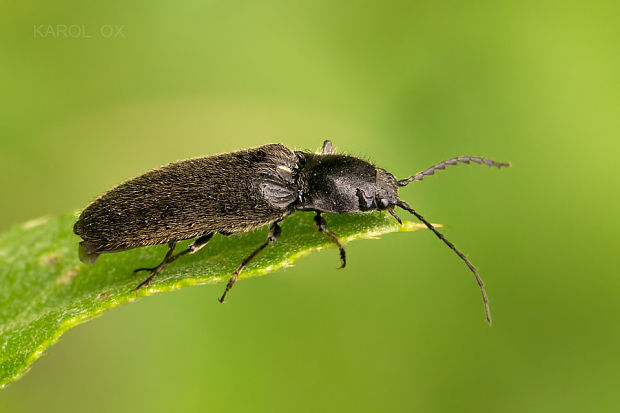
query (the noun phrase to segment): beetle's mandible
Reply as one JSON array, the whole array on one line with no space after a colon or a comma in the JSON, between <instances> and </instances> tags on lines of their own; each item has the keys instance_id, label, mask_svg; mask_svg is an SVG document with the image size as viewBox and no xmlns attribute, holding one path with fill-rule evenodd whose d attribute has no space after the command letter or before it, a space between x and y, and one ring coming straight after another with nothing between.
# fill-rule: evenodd
<instances>
[{"instance_id":1,"label":"beetle's mandible","mask_svg":"<svg viewBox=\"0 0 620 413\"><path fill-rule=\"evenodd\" d=\"M84 209L74 227L74 232L83 239L79 246L79 257L84 262L93 264L101 254L166 243L169 249L162 262L154 268L138 268L133 272L148 271L151 275L135 288L146 286L169 264L183 255L194 253L206 245L216 232L225 235L248 231L267 225L271 225L267 240L243 260L230 279L220 299L221 303L244 268L260 251L277 240L281 232L279 221L298 210L315 211L314 222L318 230L330 238L340 248L341 268L346 264L345 250L336 235L327 229L322 213L356 213L374 210L386 210L400 222L394 211L397 206L413 214L462 259L474 274L482 292L487 322L492 322L484 285L475 268L463 254L421 215L398 197L398 188L423 178L448 165L473 162L499 168L511 165L475 156L455 157L435 165L406 179L398 180L387 171L357 157L335 153L332 143L326 140L318 154L291 150L280 144L272 144L241 151L175 162L153 170L122 183L99 197ZM174 254L177 241L192 239L196 240L184 250Z\"/></svg>"}]
</instances>

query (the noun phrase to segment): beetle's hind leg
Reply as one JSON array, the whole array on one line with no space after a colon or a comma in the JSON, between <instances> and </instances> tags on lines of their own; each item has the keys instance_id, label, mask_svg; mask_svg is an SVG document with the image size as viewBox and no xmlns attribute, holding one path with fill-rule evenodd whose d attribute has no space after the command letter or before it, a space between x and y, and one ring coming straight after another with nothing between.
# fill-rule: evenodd
<instances>
[{"instance_id":1,"label":"beetle's hind leg","mask_svg":"<svg viewBox=\"0 0 620 413\"><path fill-rule=\"evenodd\" d=\"M326 224L325 220L321 217L320 212L317 211L314 220L315 225L319 231L327 235L338 247L340 252L340 256L342 264L339 268L340 270L346 266L346 253L343 245L333 233L326 228Z\"/></svg>"},{"instance_id":2,"label":"beetle's hind leg","mask_svg":"<svg viewBox=\"0 0 620 413\"><path fill-rule=\"evenodd\" d=\"M135 288L136 291L145 286L148 286L155 276L156 276L169 264L178 258L187 254L192 254L196 252L206 245L208 241L212 238L213 234L212 233L201 236L197 239L184 250L174 255L173 254L177 241L172 241L168 243L169 249L163 260L158 266L151 268L139 268L133 271L134 274L141 271L150 271L152 274Z\"/></svg>"},{"instance_id":3,"label":"beetle's hind leg","mask_svg":"<svg viewBox=\"0 0 620 413\"><path fill-rule=\"evenodd\" d=\"M271 226L267 241L260 246L255 250L247 257L243 260L241 264L230 279L223 294L219 299L220 303L224 303L224 300L228 292L233 286L237 279L239 275L251 260L255 258L256 255L266 247L271 244L272 244L277 240L281 233L281 229L276 220Z\"/></svg>"}]
</instances>

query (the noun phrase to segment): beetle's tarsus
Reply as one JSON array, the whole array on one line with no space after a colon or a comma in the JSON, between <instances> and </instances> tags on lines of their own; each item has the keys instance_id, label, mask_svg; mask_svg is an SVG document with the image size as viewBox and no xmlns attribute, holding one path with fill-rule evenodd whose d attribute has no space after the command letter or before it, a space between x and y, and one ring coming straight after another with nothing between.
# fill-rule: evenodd
<instances>
[{"instance_id":1,"label":"beetle's tarsus","mask_svg":"<svg viewBox=\"0 0 620 413\"><path fill-rule=\"evenodd\" d=\"M143 287L145 287L149 285L152 280L160 271L153 271L152 275L150 276L136 287L135 290L136 291L137 291Z\"/></svg>"},{"instance_id":2,"label":"beetle's tarsus","mask_svg":"<svg viewBox=\"0 0 620 413\"><path fill-rule=\"evenodd\" d=\"M214 234L212 233L201 236L197 239L184 250L174 255L172 255L176 246L176 241L172 241L168 243L169 249L163 260L157 267L149 268L140 268L136 269L131 273L135 274L142 271L149 271L153 273L144 281L136 287L136 291L144 286L148 286L154 277L160 273L166 266L180 257L188 254L192 254L198 251L207 244Z\"/></svg>"},{"instance_id":3,"label":"beetle's tarsus","mask_svg":"<svg viewBox=\"0 0 620 413\"><path fill-rule=\"evenodd\" d=\"M342 243L338 240L337 236L330 231L326 227L326 221L321 217L320 212L317 211L314 220L315 225L319 231L325 234L338 246L340 252L341 266L337 269L343 269L346 265L346 252Z\"/></svg>"},{"instance_id":4,"label":"beetle's tarsus","mask_svg":"<svg viewBox=\"0 0 620 413\"><path fill-rule=\"evenodd\" d=\"M346 257L344 252L344 248L343 250L342 248L340 252L341 264L337 269L344 269L346 266Z\"/></svg>"},{"instance_id":5,"label":"beetle's tarsus","mask_svg":"<svg viewBox=\"0 0 620 413\"><path fill-rule=\"evenodd\" d=\"M225 298L228 293L235 283L239 275L250 261L261 251L266 247L271 244L272 244L277 240L281 233L281 229L278 223L280 221L275 221L272 225L266 242L261 245L242 261L241 265L237 268L235 272L228 282L226 286L225 291L219 299L219 303L225 303Z\"/></svg>"},{"instance_id":6,"label":"beetle's tarsus","mask_svg":"<svg viewBox=\"0 0 620 413\"><path fill-rule=\"evenodd\" d=\"M154 277L160 273L167 265L183 253L178 254L173 257L172 258L172 254L176 246L176 241L172 241L168 243L169 249L166 254L163 260L157 267L151 268L140 268L133 271L133 275L134 274L141 271L151 271L152 273L148 278L138 285L135 289L136 291L145 286L148 286Z\"/></svg>"}]
</instances>

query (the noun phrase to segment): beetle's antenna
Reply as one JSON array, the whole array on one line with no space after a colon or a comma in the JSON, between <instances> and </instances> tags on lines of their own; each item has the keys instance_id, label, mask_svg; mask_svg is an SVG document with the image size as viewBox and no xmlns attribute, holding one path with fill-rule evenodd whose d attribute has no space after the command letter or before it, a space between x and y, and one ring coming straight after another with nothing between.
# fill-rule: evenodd
<instances>
[{"instance_id":1,"label":"beetle's antenna","mask_svg":"<svg viewBox=\"0 0 620 413\"><path fill-rule=\"evenodd\" d=\"M478 274L477 270L461 251L460 251L438 231L434 227L431 223L426 220L423 216L418 213L405 202L399 199L396 204L396 205L408 211L414 215L430 229L440 239L458 255L466 264L473 273L480 288L484 304L487 322L491 325L492 319L491 320L490 308L488 302L488 298L484 287L484 283Z\"/></svg>"},{"instance_id":2,"label":"beetle's antenna","mask_svg":"<svg viewBox=\"0 0 620 413\"><path fill-rule=\"evenodd\" d=\"M423 171L406 179L398 181L398 186L405 186L414 181L421 181L426 176L435 174L435 170L441 170L445 169L447 165L456 165L459 163L469 164L470 162L474 162L478 164L487 164L489 167L494 166L498 168L511 166L511 163L503 163L480 157L474 156L461 156L459 157L452 158L434 165Z\"/></svg>"}]
</instances>

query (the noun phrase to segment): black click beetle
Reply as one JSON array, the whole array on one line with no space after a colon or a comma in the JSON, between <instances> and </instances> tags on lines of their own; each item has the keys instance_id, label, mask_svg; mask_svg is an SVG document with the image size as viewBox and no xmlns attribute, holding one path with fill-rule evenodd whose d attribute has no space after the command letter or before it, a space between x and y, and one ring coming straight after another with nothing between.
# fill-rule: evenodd
<instances>
[{"instance_id":1,"label":"black click beetle","mask_svg":"<svg viewBox=\"0 0 620 413\"><path fill-rule=\"evenodd\" d=\"M122 183L101 196L84 209L74 227L74 232L84 239L79 246L79 256L83 262L93 264L102 253L118 252L139 247L168 243L169 249L162 262L154 268L139 268L133 272L150 271L150 276L137 286L136 290L146 285L170 263L183 255L197 252L218 232L224 235L248 231L271 224L267 240L243 260L230 279L220 300L221 303L243 269L260 251L277 240L281 232L278 222L298 210L315 211L314 223L319 231L327 235L339 248L342 267L346 264L345 250L335 234L328 230L321 213L356 213L373 210L387 210L396 220L401 221L394 211L396 206L408 211L418 218L460 257L474 274L482 292L487 320L491 322L487 296L482 282L475 268L464 255L423 217L398 197L398 188L423 178L446 166L472 162L500 168L511 165L479 157L465 156L446 160L406 179L398 180L390 173L354 156L336 154L330 141L325 141L320 153L293 151L280 144L272 144L241 151L181 161L155 169ZM173 254L177 241L197 238L186 250Z\"/></svg>"}]
</instances>

